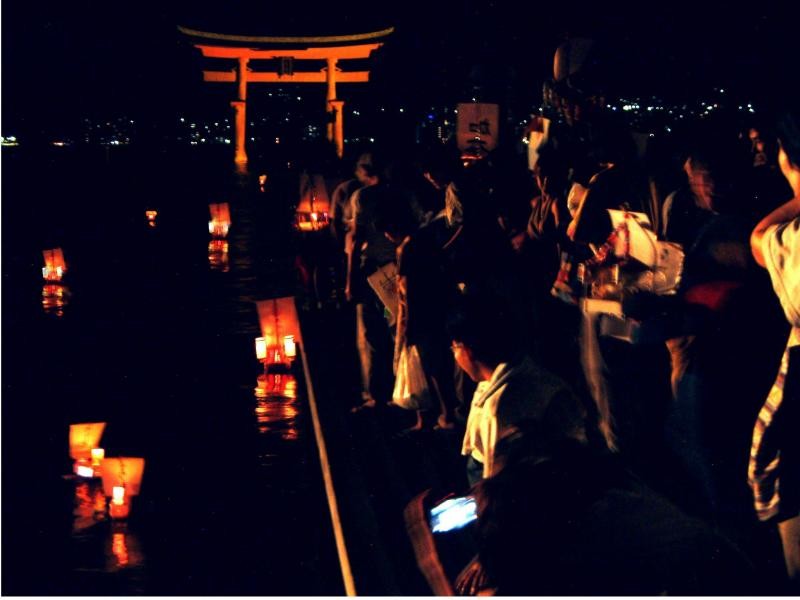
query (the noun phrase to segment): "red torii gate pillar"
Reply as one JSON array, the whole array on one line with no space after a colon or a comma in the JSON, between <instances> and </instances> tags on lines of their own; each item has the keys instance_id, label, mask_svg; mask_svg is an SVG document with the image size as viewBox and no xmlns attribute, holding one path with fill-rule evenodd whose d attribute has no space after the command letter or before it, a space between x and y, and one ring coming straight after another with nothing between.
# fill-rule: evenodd
<instances>
[{"instance_id":1,"label":"red torii gate pillar","mask_svg":"<svg viewBox=\"0 0 800 600\"><path fill-rule=\"evenodd\" d=\"M245 57L239 57L238 72L238 99L230 103L235 112L234 118L235 128L235 162L241 164L247 163L248 159L246 152L245 140L246 138L246 106L248 71L248 65L249 59Z\"/></svg>"}]
</instances>

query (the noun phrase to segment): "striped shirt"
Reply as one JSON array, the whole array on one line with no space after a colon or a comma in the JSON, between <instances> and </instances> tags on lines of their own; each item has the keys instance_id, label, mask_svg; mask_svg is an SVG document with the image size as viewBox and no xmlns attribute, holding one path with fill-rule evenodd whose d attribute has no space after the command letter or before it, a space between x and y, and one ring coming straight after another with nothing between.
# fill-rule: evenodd
<instances>
[{"instance_id":1,"label":"striped shirt","mask_svg":"<svg viewBox=\"0 0 800 600\"><path fill-rule=\"evenodd\" d=\"M790 222L770 227L765 233L762 244L766 267L770 275L774 288L792 328L776 379L759 413L753 434L748 472L748 479L754 495L754 503L759 519L765 521L778 515L797 512L799 506L783 506L781 492L781 451L787 442L787 436L797 436L800 423L794 422L798 407L787 405L800 399L796 397L787 398L785 393L787 377L791 365L793 371L800 369L800 364L794 364L800 354L791 350L800 345L800 217ZM794 359L790 365L790 356ZM797 478L800 474L792 474Z\"/></svg>"}]
</instances>

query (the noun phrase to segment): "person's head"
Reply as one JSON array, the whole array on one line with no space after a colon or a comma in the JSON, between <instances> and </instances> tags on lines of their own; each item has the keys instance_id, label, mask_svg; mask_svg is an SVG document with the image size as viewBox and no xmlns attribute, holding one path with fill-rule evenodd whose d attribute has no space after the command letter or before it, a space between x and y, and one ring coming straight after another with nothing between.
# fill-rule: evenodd
<instances>
[{"instance_id":1,"label":"person's head","mask_svg":"<svg viewBox=\"0 0 800 600\"><path fill-rule=\"evenodd\" d=\"M777 121L777 136L780 145L778 159L781 170L791 186L795 196L800 196L800 110L794 109L783 113Z\"/></svg>"},{"instance_id":2,"label":"person's head","mask_svg":"<svg viewBox=\"0 0 800 600\"><path fill-rule=\"evenodd\" d=\"M448 316L447 330L457 364L474 381L488 380L494 370L500 363L513 361L520 353L520 342L518 334L518 327L513 318L507 303L504 299L493 295L471 295L467 294L460 297Z\"/></svg>"},{"instance_id":3,"label":"person's head","mask_svg":"<svg viewBox=\"0 0 800 600\"><path fill-rule=\"evenodd\" d=\"M359 158L356 164L354 173L356 177L362 185L373 185L378 183L380 175L379 170L376 165L373 155L370 153L364 153Z\"/></svg>"},{"instance_id":4,"label":"person's head","mask_svg":"<svg viewBox=\"0 0 800 600\"><path fill-rule=\"evenodd\" d=\"M401 243L405 237L417 229L418 225L408 201L389 186L384 191L385 201L377 204L374 224L377 231L384 233L387 239L397 244Z\"/></svg>"},{"instance_id":5,"label":"person's head","mask_svg":"<svg viewBox=\"0 0 800 600\"><path fill-rule=\"evenodd\" d=\"M698 206L705 210L720 213L738 212L746 208L743 204L746 187L745 178L752 164L752 159L747 149L738 138L733 135L733 129L722 124L712 123L695 130L684 166L684 170Z\"/></svg>"},{"instance_id":6,"label":"person's head","mask_svg":"<svg viewBox=\"0 0 800 600\"><path fill-rule=\"evenodd\" d=\"M571 541L572 529L589 507L597 501L606 490L617 484L623 476L607 458L600 456L578 441L565 439L547 451L510 464L494 476L481 481L474 490L478 506L478 519L476 529L480 560L489 578L502 595L529 595L534 589L544 595L561 593L585 582L586 573L565 573L564 553Z\"/></svg>"},{"instance_id":7,"label":"person's head","mask_svg":"<svg viewBox=\"0 0 800 600\"><path fill-rule=\"evenodd\" d=\"M461 167L458 153L452 148L445 146L437 146L425 152L420 160L420 169L425 179L437 190L444 190L451 181L455 178Z\"/></svg>"}]
</instances>

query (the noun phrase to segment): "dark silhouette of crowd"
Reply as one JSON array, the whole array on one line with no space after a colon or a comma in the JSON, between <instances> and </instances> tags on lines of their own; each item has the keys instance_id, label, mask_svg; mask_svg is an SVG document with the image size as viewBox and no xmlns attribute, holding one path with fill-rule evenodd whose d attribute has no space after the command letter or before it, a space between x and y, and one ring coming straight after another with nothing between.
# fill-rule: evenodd
<instances>
[{"instance_id":1,"label":"dark silhouette of crowd","mask_svg":"<svg viewBox=\"0 0 800 600\"><path fill-rule=\"evenodd\" d=\"M557 49L553 79L545 88L542 110L532 118L528 140L536 146L534 163L505 147L471 154L445 143L392 161L378 149L359 156L354 176L334 191L334 235L344 256L340 287L356 308L356 332L362 379L361 401L351 408L357 415L385 409L392 402L417 414L412 431L461 432L466 478L478 499L478 558L457 588L465 594L488 588L502 594L724 594L797 592L800 548L798 476L800 345L800 220L800 104L764 111L758 123L711 116L667 138L637 134L606 107L606 91L592 40L572 39ZM664 266L633 258L640 243L654 245L657 264L667 251L680 253L678 280L659 288ZM422 373L425 384L399 397L395 380L412 369ZM376 292L375 276L396 280L392 304Z\"/></svg>"}]
</instances>

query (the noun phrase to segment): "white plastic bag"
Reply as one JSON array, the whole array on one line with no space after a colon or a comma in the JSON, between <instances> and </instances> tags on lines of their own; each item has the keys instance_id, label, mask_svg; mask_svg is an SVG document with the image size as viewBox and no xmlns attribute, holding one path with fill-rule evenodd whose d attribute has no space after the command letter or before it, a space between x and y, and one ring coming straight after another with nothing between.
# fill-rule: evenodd
<instances>
[{"instance_id":1,"label":"white plastic bag","mask_svg":"<svg viewBox=\"0 0 800 600\"><path fill-rule=\"evenodd\" d=\"M394 404L408 410L417 410L424 409L430 406L431 402L430 392L419 355L417 346L403 346L399 357L392 399Z\"/></svg>"}]
</instances>

